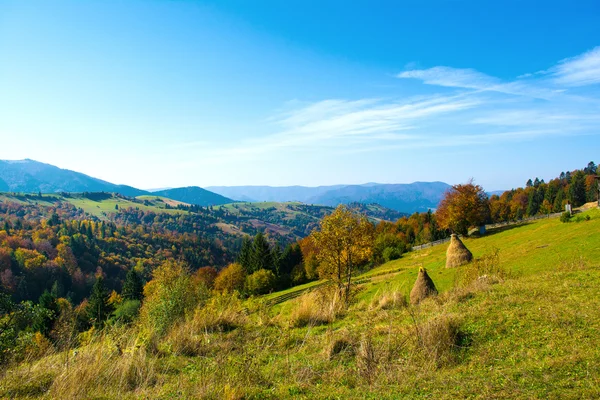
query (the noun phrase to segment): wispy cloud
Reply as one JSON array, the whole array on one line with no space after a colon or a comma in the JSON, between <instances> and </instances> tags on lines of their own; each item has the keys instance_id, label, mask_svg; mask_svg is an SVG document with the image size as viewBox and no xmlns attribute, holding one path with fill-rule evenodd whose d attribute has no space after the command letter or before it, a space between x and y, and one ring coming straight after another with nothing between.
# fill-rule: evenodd
<instances>
[{"instance_id":1,"label":"wispy cloud","mask_svg":"<svg viewBox=\"0 0 600 400\"><path fill-rule=\"evenodd\" d=\"M596 84L600 83L600 45L591 50L578 56L562 60L562 61L548 71L554 77L554 81L559 85L572 86L582 86Z\"/></svg>"},{"instance_id":2,"label":"wispy cloud","mask_svg":"<svg viewBox=\"0 0 600 400\"><path fill-rule=\"evenodd\" d=\"M410 149L492 145L498 143L531 141L542 138L596 134L600 132L600 118L598 114L600 99L596 93L586 93L586 97L569 93L569 87L586 85L600 82L600 47L579 56L561 61L547 71L525 74L511 81L506 81L472 69L459 69L443 66L426 69L413 69L398 73L397 78L421 80L424 84L445 87L444 94L425 95L402 100L385 98L343 99L328 99L311 103L292 102L285 111L278 112L267 119L263 127L264 135L235 142L203 143L198 152L199 159L207 163L228 162L233 159L251 160L282 152L321 152L344 154L374 152L398 149Z\"/></svg>"}]
</instances>

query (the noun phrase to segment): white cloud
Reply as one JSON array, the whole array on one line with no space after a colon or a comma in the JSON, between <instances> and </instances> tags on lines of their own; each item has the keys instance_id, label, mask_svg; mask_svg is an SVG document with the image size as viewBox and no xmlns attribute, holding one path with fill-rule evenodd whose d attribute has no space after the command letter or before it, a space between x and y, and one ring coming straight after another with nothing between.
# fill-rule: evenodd
<instances>
[{"instance_id":1,"label":"white cloud","mask_svg":"<svg viewBox=\"0 0 600 400\"><path fill-rule=\"evenodd\" d=\"M582 86L600 83L600 45L587 52L577 56L563 60L557 65L549 70L554 79L557 84L568 86Z\"/></svg>"},{"instance_id":2,"label":"white cloud","mask_svg":"<svg viewBox=\"0 0 600 400\"><path fill-rule=\"evenodd\" d=\"M501 82L497 79L472 69L459 69L443 66L438 66L429 69L419 70L412 70L404 71L396 76L400 78L410 78L422 80L426 84L443 86L484 90L499 84Z\"/></svg>"},{"instance_id":3,"label":"white cloud","mask_svg":"<svg viewBox=\"0 0 600 400\"><path fill-rule=\"evenodd\" d=\"M557 92L541 86L534 85L529 81L519 80L521 81L504 82L498 78L487 75L473 69L459 69L443 66L438 66L432 68L421 70L410 70L399 73L396 77L406 79L415 79L422 80L424 84L457 88L470 89L482 92L494 92L518 96L522 96L534 98L547 99L554 97Z\"/></svg>"}]
</instances>

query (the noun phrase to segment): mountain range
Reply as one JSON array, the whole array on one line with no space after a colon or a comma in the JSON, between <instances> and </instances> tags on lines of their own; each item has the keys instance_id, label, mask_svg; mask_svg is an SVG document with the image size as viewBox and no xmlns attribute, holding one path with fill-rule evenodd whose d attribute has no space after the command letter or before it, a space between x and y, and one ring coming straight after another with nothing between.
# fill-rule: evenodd
<instances>
[{"instance_id":1,"label":"mountain range","mask_svg":"<svg viewBox=\"0 0 600 400\"><path fill-rule=\"evenodd\" d=\"M394 210L405 213L412 213L416 211L425 211L436 208L444 193L451 187L447 184L442 182L416 182L409 184L389 184L369 183L361 185L339 185L314 187L294 186L282 187L260 186L214 186L205 188L208 190L236 200L253 202L262 201L297 201L308 204L317 204L331 206L356 202L368 204L375 203Z\"/></svg>"},{"instance_id":2,"label":"mountain range","mask_svg":"<svg viewBox=\"0 0 600 400\"><path fill-rule=\"evenodd\" d=\"M445 191L451 187L444 182L416 182L409 184L388 184L370 183L359 185L339 185L312 187L298 186L277 187L265 186L216 186L201 188L196 186L148 191L125 185L118 185L79 173L29 159L13 161L0 160L0 192L48 193L69 192L109 192L118 193L128 197L136 197L144 195L152 195L165 197L182 202L204 206L226 204L234 202L282 202L297 201L302 203L329 206L352 203L377 204L402 213L411 213L436 208Z\"/></svg>"}]
</instances>

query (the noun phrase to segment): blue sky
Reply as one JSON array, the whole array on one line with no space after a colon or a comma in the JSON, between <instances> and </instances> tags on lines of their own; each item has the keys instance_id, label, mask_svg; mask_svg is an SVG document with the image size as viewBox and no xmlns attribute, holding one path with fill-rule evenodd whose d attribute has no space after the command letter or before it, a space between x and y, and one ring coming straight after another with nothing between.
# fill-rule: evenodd
<instances>
[{"instance_id":1,"label":"blue sky","mask_svg":"<svg viewBox=\"0 0 600 400\"><path fill-rule=\"evenodd\" d=\"M415 1L45 1L0 1L0 159L31 158L115 182L143 188L196 185L321 185L341 183L439 181L458 184L472 177L489 191L520 186L530 177L550 178L600 159L600 4L596 1L559 2Z\"/></svg>"}]
</instances>

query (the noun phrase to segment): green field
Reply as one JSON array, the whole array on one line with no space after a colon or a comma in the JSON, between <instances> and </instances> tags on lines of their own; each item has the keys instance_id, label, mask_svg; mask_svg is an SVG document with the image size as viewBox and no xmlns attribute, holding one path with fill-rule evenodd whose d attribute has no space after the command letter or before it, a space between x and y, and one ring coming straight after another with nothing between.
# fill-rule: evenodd
<instances>
[{"instance_id":1,"label":"green field","mask_svg":"<svg viewBox=\"0 0 600 400\"><path fill-rule=\"evenodd\" d=\"M100 200L94 200L87 197L82 194L70 194L66 197L59 194L44 194L41 198L34 195L1 193L0 196L0 201L8 201L23 204L50 206L55 204L59 201L69 203L87 213L100 219L107 219L109 214L116 212L116 206L123 209L131 208L160 213L178 214L187 212L183 210L167 209L165 205L167 202L173 206L184 203L174 201L163 197L153 196L141 196L136 199L140 201L134 201L109 194L104 198Z\"/></svg>"},{"instance_id":2,"label":"green field","mask_svg":"<svg viewBox=\"0 0 600 400\"><path fill-rule=\"evenodd\" d=\"M314 398L321 399L397 399L504 398L575 399L600 397L600 296L600 210L594 209L580 214L582 222L561 223L558 219L542 220L491 232L487 236L463 240L476 258L499 251L498 270L505 273L457 286L454 275L473 266L445 269L444 260L447 244L415 252L356 277L359 291L349 308L337 311L328 323L297 324L295 317L306 303L312 312L325 312L332 303L305 296L271 307L263 301L318 284L314 283L262 298L208 305L151 346L137 328L107 330L73 356L73 352L59 352L7 369L0 379L0 396L40 398L217 398L246 399ZM427 269L441 293L417 306L381 306L384 296L397 292L406 297L421 266Z\"/></svg>"}]
</instances>

